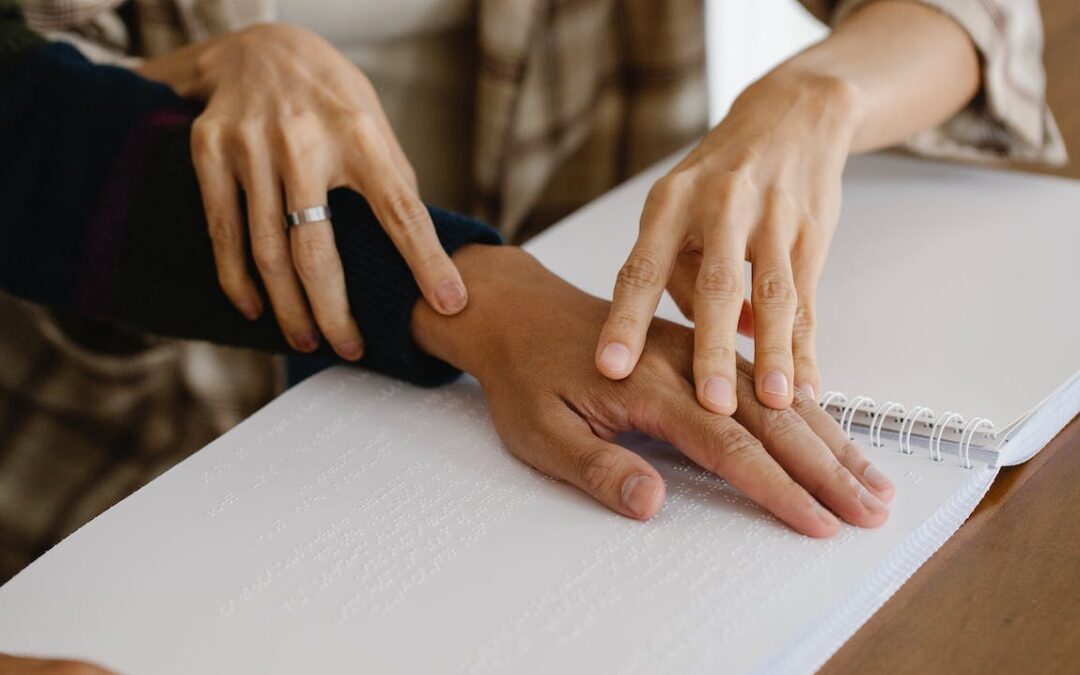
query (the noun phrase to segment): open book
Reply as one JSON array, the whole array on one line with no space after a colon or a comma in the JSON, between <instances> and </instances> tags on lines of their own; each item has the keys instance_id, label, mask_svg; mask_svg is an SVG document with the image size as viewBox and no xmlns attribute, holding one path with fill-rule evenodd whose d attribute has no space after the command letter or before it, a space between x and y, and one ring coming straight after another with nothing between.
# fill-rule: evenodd
<instances>
[{"instance_id":1,"label":"open book","mask_svg":"<svg viewBox=\"0 0 1080 675\"><path fill-rule=\"evenodd\" d=\"M696 468L668 446L639 436L622 439L657 464L668 485L667 505L653 521L641 523L615 515L568 486L551 481L507 455L493 431L479 387L468 378L441 390L422 390L341 366L313 377L71 536L0 589L0 651L87 658L129 673L341 672L564 673L805 672L819 667L961 524L991 484L1000 466L1032 456L1080 410L1080 314L1077 310L1080 186L1069 181L942 166L908 159L874 156L852 160L847 171L844 211L820 295L820 358L826 384L848 395L825 395L823 402L898 486L889 521L876 531L845 526L832 540L814 540L794 533L719 479ZM645 193L666 163L629 182L536 240L529 248L551 268L591 292L606 295L631 243ZM668 299L660 314L678 316Z\"/></svg>"}]
</instances>

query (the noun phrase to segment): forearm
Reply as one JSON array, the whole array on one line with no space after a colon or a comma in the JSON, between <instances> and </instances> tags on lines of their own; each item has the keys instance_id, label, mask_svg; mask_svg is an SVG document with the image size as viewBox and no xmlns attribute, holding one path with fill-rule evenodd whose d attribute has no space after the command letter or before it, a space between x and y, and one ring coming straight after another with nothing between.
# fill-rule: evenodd
<instances>
[{"instance_id":1,"label":"forearm","mask_svg":"<svg viewBox=\"0 0 1080 675\"><path fill-rule=\"evenodd\" d=\"M899 143L920 131L945 121L965 106L977 92L980 82L979 58L975 46L968 35L954 20L934 9L905 0L881 0L857 11L833 31L828 38L786 61L766 76L765 80L783 85L813 90L846 118L851 152L867 151Z\"/></svg>"},{"instance_id":2,"label":"forearm","mask_svg":"<svg viewBox=\"0 0 1080 675\"><path fill-rule=\"evenodd\" d=\"M52 45L31 50L0 82L0 138L8 152L0 169L0 192L9 215L0 226L0 289L43 305L121 322L148 332L284 352L288 346L269 312L255 322L247 321L231 306L219 286L190 149L191 120L195 111L165 87L154 85L125 70L89 64L68 46ZM419 293L410 270L363 198L349 189L331 191L328 200L335 215L334 234L344 267L350 308L367 341L363 365L414 382L433 385L454 377L455 371L414 347L408 321ZM498 243L495 231L467 218L434 209L430 211L440 243L450 252L470 242Z\"/></svg>"}]
</instances>

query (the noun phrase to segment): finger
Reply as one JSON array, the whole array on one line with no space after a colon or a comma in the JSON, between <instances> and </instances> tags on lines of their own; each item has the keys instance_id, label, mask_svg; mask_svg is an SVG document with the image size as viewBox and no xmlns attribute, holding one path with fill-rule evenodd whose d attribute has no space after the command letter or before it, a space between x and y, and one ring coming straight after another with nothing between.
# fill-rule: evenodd
<instances>
[{"instance_id":1,"label":"finger","mask_svg":"<svg viewBox=\"0 0 1080 675\"><path fill-rule=\"evenodd\" d=\"M793 266L797 298L797 305L793 323L792 350L795 388L801 391L810 398L816 400L820 387L820 375L816 358L816 287L819 270L819 264L799 260Z\"/></svg>"},{"instance_id":2,"label":"finger","mask_svg":"<svg viewBox=\"0 0 1080 675\"><path fill-rule=\"evenodd\" d=\"M208 225L208 230L213 250L219 284L234 306L249 320L255 320L261 315L263 308L259 292L248 271L244 231L240 209L237 182L226 159L223 145L224 139L214 123L197 120L191 132L192 155Z\"/></svg>"},{"instance_id":3,"label":"finger","mask_svg":"<svg viewBox=\"0 0 1080 675\"><path fill-rule=\"evenodd\" d=\"M819 406L816 401L800 393L796 394L793 405L795 411L856 479L885 504L890 503L895 495L895 486L888 476L869 461L857 444L846 435L833 417Z\"/></svg>"},{"instance_id":4,"label":"finger","mask_svg":"<svg viewBox=\"0 0 1080 675\"><path fill-rule=\"evenodd\" d=\"M553 411L547 423L526 441L514 443L511 449L519 458L547 474L573 484L615 512L638 519L646 520L654 516L663 505L665 492L664 482L654 467L637 454L625 448L597 437L588 424L574 412L565 408Z\"/></svg>"},{"instance_id":5,"label":"finger","mask_svg":"<svg viewBox=\"0 0 1080 675\"><path fill-rule=\"evenodd\" d=\"M722 477L747 496L801 533L816 537L830 537L839 529L839 521L799 484L795 482L750 433L731 417L715 415L694 404L688 383L685 392L659 400L656 412L661 436L702 467Z\"/></svg>"},{"instance_id":6,"label":"finger","mask_svg":"<svg viewBox=\"0 0 1080 675\"><path fill-rule=\"evenodd\" d=\"M358 125L357 142L361 152L351 154L352 162L350 173L353 188L365 195L382 226L408 264L426 301L437 311L445 315L457 314L467 305L467 292L459 272L439 242L430 214L414 190L399 173L394 164L378 123L369 120Z\"/></svg>"},{"instance_id":7,"label":"finger","mask_svg":"<svg viewBox=\"0 0 1080 675\"><path fill-rule=\"evenodd\" d=\"M347 294L343 268L336 245L330 220L299 224L288 229L293 263L304 288L318 327L337 354L347 360L356 360L362 357L363 343L359 329L352 315ZM314 170L305 170L294 158L282 168L288 211L295 211L328 203L326 190L327 180L319 180L320 173Z\"/></svg>"},{"instance_id":8,"label":"finger","mask_svg":"<svg viewBox=\"0 0 1080 675\"><path fill-rule=\"evenodd\" d=\"M617 276L611 305L597 344L595 363L600 372L610 379L626 378L634 369L643 349L648 329L665 286L671 274L682 236L680 227L683 211L682 184L676 175L669 175L657 183L651 191L642 212L639 237Z\"/></svg>"},{"instance_id":9,"label":"finger","mask_svg":"<svg viewBox=\"0 0 1080 675\"><path fill-rule=\"evenodd\" d=\"M758 400L770 407L778 409L788 408L792 399L792 380L793 376L792 337L797 301L788 249L776 239L763 239L754 243L752 254L752 285L751 300L754 318L755 346L755 377Z\"/></svg>"},{"instance_id":10,"label":"finger","mask_svg":"<svg viewBox=\"0 0 1080 675\"><path fill-rule=\"evenodd\" d=\"M416 195L420 194L417 175L400 144L384 111L380 108L378 112L377 120L381 130L393 163L399 174Z\"/></svg>"},{"instance_id":11,"label":"finger","mask_svg":"<svg viewBox=\"0 0 1080 675\"><path fill-rule=\"evenodd\" d=\"M735 338L744 301L743 265L745 242L740 235L731 228L707 228L714 233L706 241L703 261L695 283L694 309L695 317L694 354L694 378L697 398L701 405L714 412L729 415L735 412L737 406L735 360Z\"/></svg>"},{"instance_id":12,"label":"finger","mask_svg":"<svg viewBox=\"0 0 1080 675\"><path fill-rule=\"evenodd\" d=\"M695 282L699 271L702 257L700 251L682 251L677 255L675 264L666 287L673 300L681 312L692 323L695 319L693 306Z\"/></svg>"},{"instance_id":13,"label":"finger","mask_svg":"<svg viewBox=\"0 0 1080 675\"><path fill-rule=\"evenodd\" d=\"M291 259L289 244L283 220L284 209L281 197L281 187L263 134L249 133L240 153L240 177L246 193L249 227L252 244L252 255L268 294L279 325L288 342L299 352L312 352L318 347L319 339Z\"/></svg>"},{"instance_id":14,"label":"finger","mask_svg":"<svg viewBox=\"0 0 1080 675\"><path fill-rule=\"evenodd\" d=\"M790 408L779 410L767 408L755 399L755 386L751 377L741 374L739 383L741 403L734 419L761 441L767 451L791 477L822 503L847 522L863 527L876 527L884 523L888 516L888 510L884 502L867 488L796 411ZM801 406L810 401L800 393L798 397Z\"/></svg>"}]
</instances>

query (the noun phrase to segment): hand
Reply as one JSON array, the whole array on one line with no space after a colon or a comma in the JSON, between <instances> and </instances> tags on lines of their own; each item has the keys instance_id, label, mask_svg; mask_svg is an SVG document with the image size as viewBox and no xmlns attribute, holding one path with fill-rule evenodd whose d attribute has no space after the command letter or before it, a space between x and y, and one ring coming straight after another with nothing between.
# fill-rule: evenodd
<instances>
[{"instance_id":1,"label":"hand","mask_svg":"<svg viewBox=\"0 0 1080 675\"><path fill-rule=\"evenodd\" d=\"M750 305L755 343L754 383L758 402L779 410L791 405L796 387L813 399L819 390L819 373L815 357L815 290L838 218L841 176L854 130L854 94L837 80L773 76L751 86L735 103L729 115L684 159L652 188L643 211L639 237L617 279L612 308L601 334L595 360L600 371L611 378L627 378L639 361L652 315L665 285L682 312L696 323L693 373L699 403L717 413L732 414L740 404L735 339L738 324L750 325L744 305L743 260L751 261L753 273Z\"/></svg>"},{"instance_id":2,"label":"hand","mask_svg":"<svg viewBox=\"0 0 1080 675\"><path fill-rule=\"evenodd\" d=\"M84 662L64 659L42 659L12 656L0 653L0 675L111 675L112 671L109 671L95 665Z\"/></svg>"},{"instance_id":3,"label":"hand","mask_svg":"<svg viewBox=\"0 0 1080 675\"><path fill-rule=\"evenodd\" d=\"M694 462L722 477L798 531L818 538L833 535L840 525L834 513L852 524L871 528L885 522L894 489L890 481L875 469L829 416L808 397L796 393L793 409L769 410L755 400L749 364L740 360L736 382L740 405L734 418L713 414L696 404L690 371L694 338L691 330L663 320L654 321L645 339L637 369L623 380L613 381L591 369L592 345L610 306L560 280L519 249L467 246L453 256L472 288L471 305L457 317L440 317L421 301L414 312L413 332L422 348L473 373L484 387L499 434L512 453L543 472L572 483L614 511L634 518L648 519L658 512L664 499L664 485L657 471L640 456L614 443L617 434L634 429L670 442Z\"/></svg>"},{"instance_id":4,"label":"hand","mask_svg":"<svg viewBox=\"0 0 1080 675\"><path fill-rule=\"evenodd\" d=\"M141 67L143 75L171 83L180 93L207 101L192 130L192 155L202 193L221 286L236 307L251 320L262 314L261 298L246 265L245 240L250 238L252 254L284 335L295 349L306 352L316 349L319 339L312 319L339 355L353 361L362 355L362 338L348 307L343 271L329 221L304 224L285 230L283 213L327 203L327 190L345 185L363 194L410 267L426 299L441 312L451 314L463 309L468 299L460 275L440 245L426 208L419 199L415 174L396 139L369 81L355 66L318 35L289 25L265 24L210 40ZM237 186L245 192L249 232L245 236Z\"/></svg>"}]
</instances>

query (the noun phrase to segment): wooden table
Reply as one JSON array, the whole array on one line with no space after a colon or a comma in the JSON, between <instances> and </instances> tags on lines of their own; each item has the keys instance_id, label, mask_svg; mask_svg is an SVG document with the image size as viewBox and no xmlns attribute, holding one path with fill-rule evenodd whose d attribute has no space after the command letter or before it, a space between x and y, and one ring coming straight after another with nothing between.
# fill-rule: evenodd
<instances>
[{"instance_id":1,"label":"wooden table","mask_svg":"<svg viewBox=\"0 0 1080 675\"><path fill-rule=\"evenodd\" d=\"M1026 465L1005 469L970 519L825 666L822 673L1080 673L1080 416ZM1075 68L1080 61L1080 3L1075 0L1042 0L1046 30L1046 62L1049 82L1048 97L1073 158L1069 166L1053 172L1080 179L1080 79ZM1080 311L1079 290L1074 311Z\"/></svg>"},{"instance_id":2,"label":"wooden table","mask_svg":"<svg viewBox=\"0 0 1080 675\"><path fill-rule=\"evenodd\" d=\"M1004 469L988 494L967 522L825 666L823 673L1080 673L1080 416L1058 435L1052 443L1025 465Z\"/></svg>"}]
</instances>

